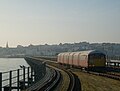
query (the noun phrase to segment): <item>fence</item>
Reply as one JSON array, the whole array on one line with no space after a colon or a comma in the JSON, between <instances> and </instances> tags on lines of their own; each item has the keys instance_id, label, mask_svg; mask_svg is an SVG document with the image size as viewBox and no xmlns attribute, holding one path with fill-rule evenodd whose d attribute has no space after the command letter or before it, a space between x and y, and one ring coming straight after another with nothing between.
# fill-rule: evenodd
<instances>
[{"instance_id":1,"label":"fence","mask_svg":"<svg viewBox=\"0 0 120 91\"><path fill-rule=\"evenodd\" d=\"M32 85L34 82L34 72L33 68L29 67L24 67L23 65L22 69L13 70L6 72L0 72L0 91L10 91L14 89L18 90L17 91L25 89Z\"/></svg>"}]
</instances>

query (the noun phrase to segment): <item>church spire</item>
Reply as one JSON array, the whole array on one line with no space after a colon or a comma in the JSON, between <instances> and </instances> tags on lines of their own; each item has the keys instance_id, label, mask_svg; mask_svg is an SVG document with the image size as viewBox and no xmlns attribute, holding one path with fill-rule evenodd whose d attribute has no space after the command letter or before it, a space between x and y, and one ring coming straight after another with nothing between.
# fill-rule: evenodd
<instances>
[{"instance_id":1,"label":"church spire","mask_svg":"<svg viewBox=\"0 0 120 91\"><path fill-rule=\"evenodd\" d=\"M9 48L8 43L7 41L6 48Z\"/></svg>"}]
</instances>

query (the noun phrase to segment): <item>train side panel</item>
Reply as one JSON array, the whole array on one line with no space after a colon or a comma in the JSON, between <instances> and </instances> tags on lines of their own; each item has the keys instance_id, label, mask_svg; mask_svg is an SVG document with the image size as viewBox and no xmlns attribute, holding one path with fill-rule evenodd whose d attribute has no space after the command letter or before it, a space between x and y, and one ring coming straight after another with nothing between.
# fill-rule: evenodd
<instances>
[{"instance_id":1,"label":"train side panel","mask_svg":"<svg viewBox=\"0 0 120 91\"><path fill-rule=\"evenodd\" d=\"M64 56L64 64L69 64L69 57L70 53L65 53Z\"/></svg>"},{"instance_id":2,"label":"train side panel","mask_svg":"<svg viewBox=\"0 0 120 91\"><path fill-rule=\"evenodd\" d=\"M87 55L82 55L82 53L79 57L79 65L80 67L84 67L87 68L88 66L88 59Z\"/></svg>"},{"instance_id":3,"label":"train side panel","mask_svg":"<svg viewBox=\"0 0 120 91\"><path fill-rule=\"evenodd\" d=\"M78 61L79 63L78 53L75 53L73 57L73 65L75 66L79 66L79 65Z\"/></svg>"},{"instance_id":4,"label":"train side panel","mask_svg":"<svg viewBox=\"0 0 120 91\"><path fill-rule=\"evenodd\" d=\"M60 53L59 59L59 63L63 63L64 59L64 53L62 53L61 55Z\"/></svg>"},{"instance_id":5,"label":"train side panel","mask_svg":"<svg viewBox=\"0 0 120 91\"><path fill-rule=\"evenodd\" d=\"M61 63L61 57L62 53L60 53L57 57L58 64L59 63Z\"/></svg>"},{"instance_id":6,"label":"train side panel","mask_svg":"<svg viewBox=\"0 0 120 91\"><path fill-rule=\"evenodd\" d=\"M73 57L75 53L71 52L73 53L70 53L69 58L69 62L68 60L69 65L73 65Z\"/></svg>"}]
</instances>

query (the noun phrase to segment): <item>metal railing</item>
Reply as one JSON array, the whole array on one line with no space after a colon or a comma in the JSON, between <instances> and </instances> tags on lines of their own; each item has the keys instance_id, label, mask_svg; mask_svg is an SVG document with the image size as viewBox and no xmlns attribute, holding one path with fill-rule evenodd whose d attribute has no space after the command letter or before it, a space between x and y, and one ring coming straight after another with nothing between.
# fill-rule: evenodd
<instances>
[{"instance_id":1,"label":"metal railing","mask_svg":"<svg viewBox=\"0 0 120 91\"><path fill-rule=\"evenodd\" d=\"M21 69L13 70L6 72L0 72L0 91L10 91L14 89L18 90L17 91L25 89L28 87L30 87L34 82L34 73L33 68L29 67L24 67Z\"/></svg>"}]
</instances>

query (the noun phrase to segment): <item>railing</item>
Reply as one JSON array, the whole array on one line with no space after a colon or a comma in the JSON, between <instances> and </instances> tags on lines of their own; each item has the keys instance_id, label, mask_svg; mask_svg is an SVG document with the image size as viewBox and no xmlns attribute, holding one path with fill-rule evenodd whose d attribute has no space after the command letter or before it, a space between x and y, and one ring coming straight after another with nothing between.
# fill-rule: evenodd
<instances>
[{"instance_id":1,"label":"railing","mask_svg":"<svg viewBox=\"0 0 120 91\"><path fill-rule=\"evenodd\" d=\"M6 72L0 72L0 91L10 91L14 89L18 90L17 91L25 89L28 87L30 87L34 82L34 72L32 68L30 67L22 67L22 69L13 70Z\"/></svg>"}]
</instances>

